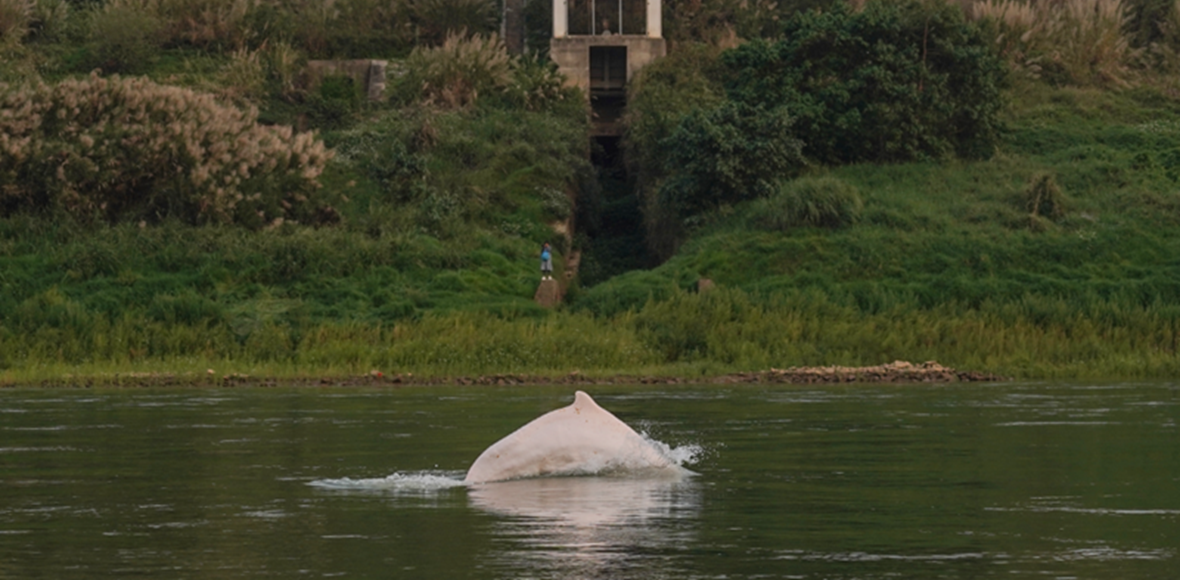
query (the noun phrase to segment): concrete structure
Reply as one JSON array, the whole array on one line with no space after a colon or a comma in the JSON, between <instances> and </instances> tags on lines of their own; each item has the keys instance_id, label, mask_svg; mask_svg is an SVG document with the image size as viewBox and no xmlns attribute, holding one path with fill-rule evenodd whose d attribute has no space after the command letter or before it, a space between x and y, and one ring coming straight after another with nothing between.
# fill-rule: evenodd
<instances>
[{"instance_id":1,"label":"concrete structure","mask_svg":"<svg viewBox=\"0 0 1180 580\"><path fill-rule=\"evenodd\" d=\"M625 83L642 67L666 54L666 45L662 35L662 10L660 0L553 0L553 35L550 46L550 57L571 83L583 89L589 96L595 116L595 136L616 136L622 133L618 123L625 105Z\"/></svg>"},{"instance_id":2,"label":"concrete structure","mask_svg":"<svg viewBox=\"0 0 1180 580\"><path fill-rule=\"evenodd\" d=\"M539 285L534 296L534 301L539 305L545 308L553 308L559 305L563 299L561 286L557 280L553 279L545 279L540 281Z\"/></svg>"}]
</instances>

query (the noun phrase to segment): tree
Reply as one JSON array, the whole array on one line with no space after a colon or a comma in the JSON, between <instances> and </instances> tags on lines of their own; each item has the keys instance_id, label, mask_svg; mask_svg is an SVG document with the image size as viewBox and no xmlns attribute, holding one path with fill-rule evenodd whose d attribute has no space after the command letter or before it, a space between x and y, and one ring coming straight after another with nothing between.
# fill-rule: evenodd
<instances>
[{"instance_id":1,"label":"tree","mask_svg":"<svg viewBox=\"0 0 1180 580\"><path fill-rule=\"evenodd\" d=\"M731 100L709 111L698 110L686 116L669 137L662 142L666 155L667 172L670 176L660 188L660 203L683 218L721 205L771 195L781 180L789 177L803 166L802 142L795 138L792 128L793 120L784 107L768 109Z\"/></svg>"},{"instance_id":2,"label":"tree","mask_svg":"<svg viewBox=\"0 0 1180 580\"><path fill-rule=\"evenodd\" d=\"M965 21L958 7L941 2L891 2L873 0L858 12L841 3L824 12L799 13L784 24L781 41L753 41L721 55L729 75L725 86L730 99L767 107L786 105L797 118L796 132L806 143L805 154L824 163L918 160L955 154L966 157L989 157L996 143L1004 68L976 26Z\"/></svg>"}]
</instances>

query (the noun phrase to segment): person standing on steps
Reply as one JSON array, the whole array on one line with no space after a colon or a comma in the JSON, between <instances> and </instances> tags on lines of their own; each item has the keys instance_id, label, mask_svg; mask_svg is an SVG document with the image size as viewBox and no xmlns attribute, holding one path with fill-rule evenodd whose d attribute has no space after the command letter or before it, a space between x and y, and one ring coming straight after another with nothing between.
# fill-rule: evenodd
<instances>
[{"instance_id":1,"label":"person standing on steps","mask_svg":"<svg viewBox=\"0 0 1180 580\"><path fill-rule=\"evenodd\" d=\"M541 266L542 280L552 279L552 258L550 245L548 243L544 243L541 253Z\"/></svg>"}]
</instances>

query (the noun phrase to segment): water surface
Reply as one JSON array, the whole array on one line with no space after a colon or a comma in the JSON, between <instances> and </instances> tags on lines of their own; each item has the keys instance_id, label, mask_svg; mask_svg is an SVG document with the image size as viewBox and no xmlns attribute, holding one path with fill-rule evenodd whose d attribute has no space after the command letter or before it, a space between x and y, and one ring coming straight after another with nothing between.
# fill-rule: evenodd
<instances>
[{"instance_id":1,"label":"water surface","mask_svg":"<svg viewBox=\"0 0 1180 580\"><path fill-rule=\"evenodd\" d=\"M571 402L569 387L344 389L0 390L0 579L13 578L701 578L1033 578L1152 579L1177 577L1180 561L1180 389L1169 383L1123 384L1007 383L990 385L606 387L587 389L603 407L668 448L697 475L682 478L602 477L540 479L467 487L460 482L467 467L485 447L538 415Z\"/></svg>"}]
</instances>

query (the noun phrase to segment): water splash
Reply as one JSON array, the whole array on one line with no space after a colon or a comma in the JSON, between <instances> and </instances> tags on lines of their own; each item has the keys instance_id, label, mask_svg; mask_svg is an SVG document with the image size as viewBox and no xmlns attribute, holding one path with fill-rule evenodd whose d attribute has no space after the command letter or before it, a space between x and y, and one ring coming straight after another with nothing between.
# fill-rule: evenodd
<instances>
[{"instance_id":1,"label":"water splash","mask_svg":"<svg viewBox=\"0 0 1180 580\"><path fill-rule=\"evenodd\" d=\"M384 477L355 479L347 477L331 479L320 479L308 482L309 486L327 490L342 491L384 491L402 494L428 494L467 485L464 479L466 471L435 471L397 472ZM647 476L692 475L687 467L700 461L708 452L704 446L697 444L685 444L673 447L642 432L643 440L675 466L673 475L661 470L651 470L646 463L634 460L636 453L625 450L618 456L582 466L575 472L556 474L560 476Z\"/></svg>"},{"instance_id":2,"label":"water splash","mask_svg":"<svg viewBox=\"0 0 1180 580\"><path fill-rule=\"evenodd\" d=\"M709 453L703 445L694 443L684 444L674 447L653 437L645 431L639 433L647 443L653 447L664 457L674 464L682 468L686 468L702 460Z\"/></svg>"},{"instance_id":3,"label":"water splash","mask_svg":"<svg viewBox=\"0 0 1180 580\"><path fill-rule=\"evenodd\" d=\"M321 479L308 482L309 486L322 489L342 491L386 491L406 493L428 493L437 492L465 485L462 472L438 471L421 471L407 473L397 472L381 478L368 478L354 479L347 477L335 479Z\"/></svg>"}]
</instances>

